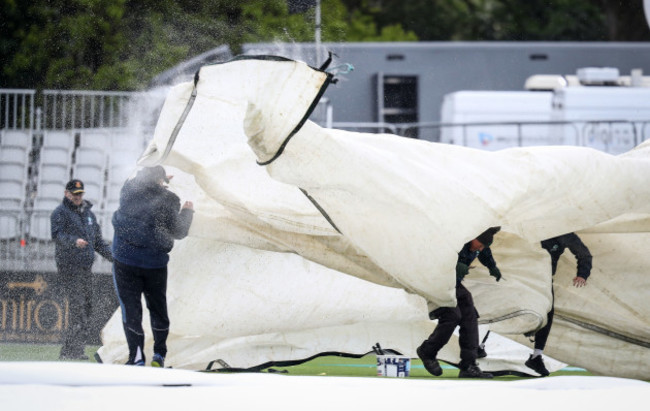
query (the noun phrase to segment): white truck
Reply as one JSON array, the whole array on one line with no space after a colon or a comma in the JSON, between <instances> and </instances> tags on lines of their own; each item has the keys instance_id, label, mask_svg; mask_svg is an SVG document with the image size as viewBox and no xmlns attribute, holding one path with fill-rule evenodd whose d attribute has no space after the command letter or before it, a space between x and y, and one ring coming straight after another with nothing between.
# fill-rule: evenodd
<instances>
[{"instance_id":1,"label":"white truck","mask_svg":"<svg viewBox=\"0 0 650 411\"><path fill-rule=\"evenodd\" d=\"M625 152L650 137L650 77L644 77L639 70L634 70L630 76L620 76L616 68L584 68L577 71L576 75L547 75L533 76L525 82L526 91L458 91L444 96L441 114L440 142L457 144L489 150L496 150L508 147L543 145L575 145L588 146L613 154Z\"/></svg>"}]
</instances>

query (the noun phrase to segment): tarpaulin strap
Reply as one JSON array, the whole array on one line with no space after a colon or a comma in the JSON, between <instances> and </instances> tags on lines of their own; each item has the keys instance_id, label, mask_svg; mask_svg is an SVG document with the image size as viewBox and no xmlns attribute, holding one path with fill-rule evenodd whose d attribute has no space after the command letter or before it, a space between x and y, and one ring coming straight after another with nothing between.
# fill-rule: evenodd
<instances>
[{"instance_id":1,"label":"tarpaulin strap","mask_svg":"<svg viewBox=\"0 0 650 411\"><path fill-rule=\"evenodd\" d=\"M280 146L278 150L274 156L270 159L266 161L260 162L258 159L257 164L262 166L267 165L271 163L281 155L290 139L300 130L311 114L318 104L322 96L329 85L333 77L330 73L326 73L326 78L321 87L318 93L313 100L311 104L300 121L290 133Z\"/></svg>"},{"instance_id":2,"label":"tarpaulin strap","mask_svg":"<svg viewBox=\"0 0 650 411\"><path fill-rule=\"evenodd\" d=\"M199 78L199 74L197 70L194 79L194 86L190 97L184 111L179 119L172 132L166 146L163 154L159 160L157 164L162 163L170 153L174 143L195 101L197 94L197 88L196 86Z\"/></svg>"},{"instance_id":3,"label":"tarpaulin strap","mask_svg":"<svg viewBox=\"0 0 650 411\"><path fill-rule=\"evenodd\" d=\"M325 62L321 65L319 69L320 71L324 71L328 68L332 61L332 59L333 53L330 51L328 51L328 57Z\"/></svg>"},{"instance_id":4,"label":"tarpaulin strap","mask_svg":"<svg viewBox=\"0 0 650 411\"><path fill-rule=\"evenodd\" d=\"M318 204L316 200L307 193L304 189L300 188L300 190L309 200L317 209L321 214L330 224L339 234L343 234L341 232L329 216L322 207Z\"/></svg>"}]
</instances>

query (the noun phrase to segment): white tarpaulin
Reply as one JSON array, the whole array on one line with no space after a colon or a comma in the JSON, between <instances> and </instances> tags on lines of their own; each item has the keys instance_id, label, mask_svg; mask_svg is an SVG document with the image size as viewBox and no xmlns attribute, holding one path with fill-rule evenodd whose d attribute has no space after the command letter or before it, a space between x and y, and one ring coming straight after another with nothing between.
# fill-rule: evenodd
<instances>
[{"instance_id":1,"label":"white tarpaulin","mask_svg":"<svg viewBox=\"0 0 650 411\"><path fill-rule=\"evenodd\" d=\"M368 409L380 411L410 408L434 401L441 404L452 404L462 399L463 409L479 409L487 411L508 411L513 410L542 411L550 409L636 409L650 393L650 383L623 378L562 376L553 378L519 380L510 382L485 380L460 382L447 380L425 379L291 376L265 373L227 374L201 373L184 370L81 363L41 362L0 362L0 408L4 411L66 411L154 409L158 411L195 410L208 406L238 411L248 411L257 409L290 411L307 409L317 411Z\"/></svg>"},{"instance_id":2,"label":"white tarpaulin","mask_svg":"<svg viewBox=\"0 0 650 411\"><path fill-rule=\"evenodd\" d=\"M584 289L570 287L576 266L571 255L563 256L556 275L556 320L546 352L562 361L608 375L649 379L650 347L649 260L641 248L650 238L650 142L618 157L579 147L531 147L489 152L398 137L324 129L305 119L332 77L300 62L275 58L246 58L201 68L196 82L177 85L167 97L152 142L140 161L141 166L161 163L177 171L171 188L183 198L195 201L195 218L188 239L178 242L171 256L169 293L171 325L169 362L175 367L199 369L218 358L234 367L246 368L268 363L309 358L322 352L367 353L375 342L409 356L434 327L426 313L436 306L455 305L454 293L456 253L468 241L490 226L503 226L491 248L506 280L496 283L479 264L466 279L484 324L494 331L528 343L519 335L540 328L551 305L550 259L538 241L576 230L594 255L592 275ZM530 372L523 364L530 349L494 334L488 341L488 358L480 361L484 369ZM127 353L118 313L103 331L102 359L107 362L124 362ZM455 341L440 354L441 359L458 362Z\"/></svg>"}]
</instances>

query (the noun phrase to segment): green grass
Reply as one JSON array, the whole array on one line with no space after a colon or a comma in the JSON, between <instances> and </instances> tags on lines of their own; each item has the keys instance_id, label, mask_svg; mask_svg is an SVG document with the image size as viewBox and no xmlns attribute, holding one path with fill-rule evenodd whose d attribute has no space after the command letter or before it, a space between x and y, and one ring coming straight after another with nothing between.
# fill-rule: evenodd
<instances>
[{"instance_id":1,"label":"green grass","mask_svg":"<svg viewBox=\"0 0 650 411\"><path fill-rule=\"evenodd\" d=\"M59 356L61 345L59 344L14 344L0 343L0 361L59 361ZM89 358L88 362L95 362L94 355L100 346L86 346L85 353Z\"/></svg>"},{"instance_id":2,"label":"green grass","mask_svg":"<svg viewBox=\"0 0 650 411\"><path fill-rule=\"evenodd\" d=\"M358 359L335 356L329 356L319 357L305 363L293 366L283 367L274 366L264 371L270 373L280 373L290 375L313 376L340 376L377 377L376 358L371 354ZM0 361L59 361L60 344L8 344L2 343L0 347ZM440 377L433 377L423 368L422 363L419 359L412 359L410 377L418 379L425 378L445 378L456 379L458 374L458 369L441 361L444 374ZM552 376L567 375L590 376L590 373L581 369L569 368L551 374ZM89 362L95 362L94 355L99 346L87 346L85 353L90 358ZM522 377L510 376L503 376L496 379L505 381L520 379Z\"/></svg>"},{"instance_id":3,"label":"green grass","mask_svg":"<svg viewBox=\"0 0 650 411\"><path fill-rule=\"evenodd\" d=\"M271 371L268 370L264 372L285 372L290 375L325 376L352 376L377 377L376 359L374 355L367 355L361 358L356 359L334 356L319 357L303 364L289 367L271 367ZM458 376L458 369L451 365L441 362L443 370L443 375L439 377L435 377L429 374L423 367L421 360L417 359L411 359L411 365L410 378L445 378L456 379ZM584 370L566 367L567 369L552 373L551 376L566 375L571 375L588 376L592 374ZM501 376L496 379L505 380L522 379L522 377L512 376Z\"/></svg>"}]
</instances>

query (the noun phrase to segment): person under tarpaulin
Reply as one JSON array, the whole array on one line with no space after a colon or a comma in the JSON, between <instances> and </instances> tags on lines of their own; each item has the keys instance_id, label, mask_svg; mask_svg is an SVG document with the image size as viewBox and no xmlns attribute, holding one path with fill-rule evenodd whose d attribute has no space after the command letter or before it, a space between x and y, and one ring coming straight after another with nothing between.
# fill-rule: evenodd
<instances>
[{"instance_id":1,"label":"person under tarpaulin","mask_svg":"<svg viewBox=\"0 0 650 411\"><path fill-rule=\"evenodd\" d=\"M84 192L84 185L82 181L77 179L72 179L65 186L63 202L51 213L51 236L55 243L55 258L58 275L58 281L62 285L63 293L69 304L69 323L63 330L60 360L89 360L85 353L85 347L88 337L88 329L92 313L92 291L93 281L92 266L95 260L95 251L110 261L114 260L109 246L103 239L100 226L95 215L91 210L92 203L83 199Z\"/></svg>"},{"instance_id":2,"label":"person under tarpaulin","mask_svg":"<svg viewBox=\"0 0 650 411\"><path fill-rule=\"evenodd\" d=\"M561 256L567 248L573 253L577 261L577 273L572 282L575 287L582 287L586 285L587 278L590 276L592 265L592 256L588 248L582 241L576 233L569 233L556 237L541 241L541 246L550 254L551 258L552 277L554 278L557 268L558 262ZM554 294L552 282L551 281L552 306L547 315L547 322L545 326L537 331L534 335L534 350L524 365L532 369L542 376L547 376L550 374L544 364L542 355L552 326L554 315Z\"/></svg>"},{"instance_id":3,"label":"person under tarpaulin","mask_svg":"<svg viewBox=\"0 0 650 411\"><path fill-rule=\"evenodd\" d=\"M181 239L187 236L193 217L193 203L187 200L181 207L180 198L166 188L165 183L169 183L172 176L168 176L162 166L142 168L133 179L127 180L121 190L119 209L114 213L112 221L114 228L113 253L115 260L113 264L114 281L122 312L123 326L129 351L127 364L145 366L144 345L144 332L142 324L142 305L141 300L143 293L150 314L151 326L154 341L153 354L151 365L155 367L163 367L167 351L166 343L170 324L166 299L169 253L173 247L175 239Z\"/></svg>"},{"instance_id":4,"label":"person under tarpaulin","mask_svg":"<svg viewBox=\"0 0 650 411\"><path fill-rule=\"evenodd\" d=\"M494 235L499 231L501 227L491 227L472 240L466 243L458 254L456 269L456 293L457 305L453 307L440 307L430 313L431 320L437 318L438 323L433 332L416 350L418 356L422 361L426 370L434 376L442 376L442 370L437 359L437 354L442 347L448 343L456 327L460 325L459 332L460 356L461 360L458 366L459 370L458 378L493 378L492 374L482 371L477 364L477 360L479 344L478 313L475 307L472 295L468 289L462 285L462 281L469 272L471 263L477 258L482 264L488 268L490 274L498 282L502 276L489 247L492 243Z\"/></svg>"}]
</instances>

